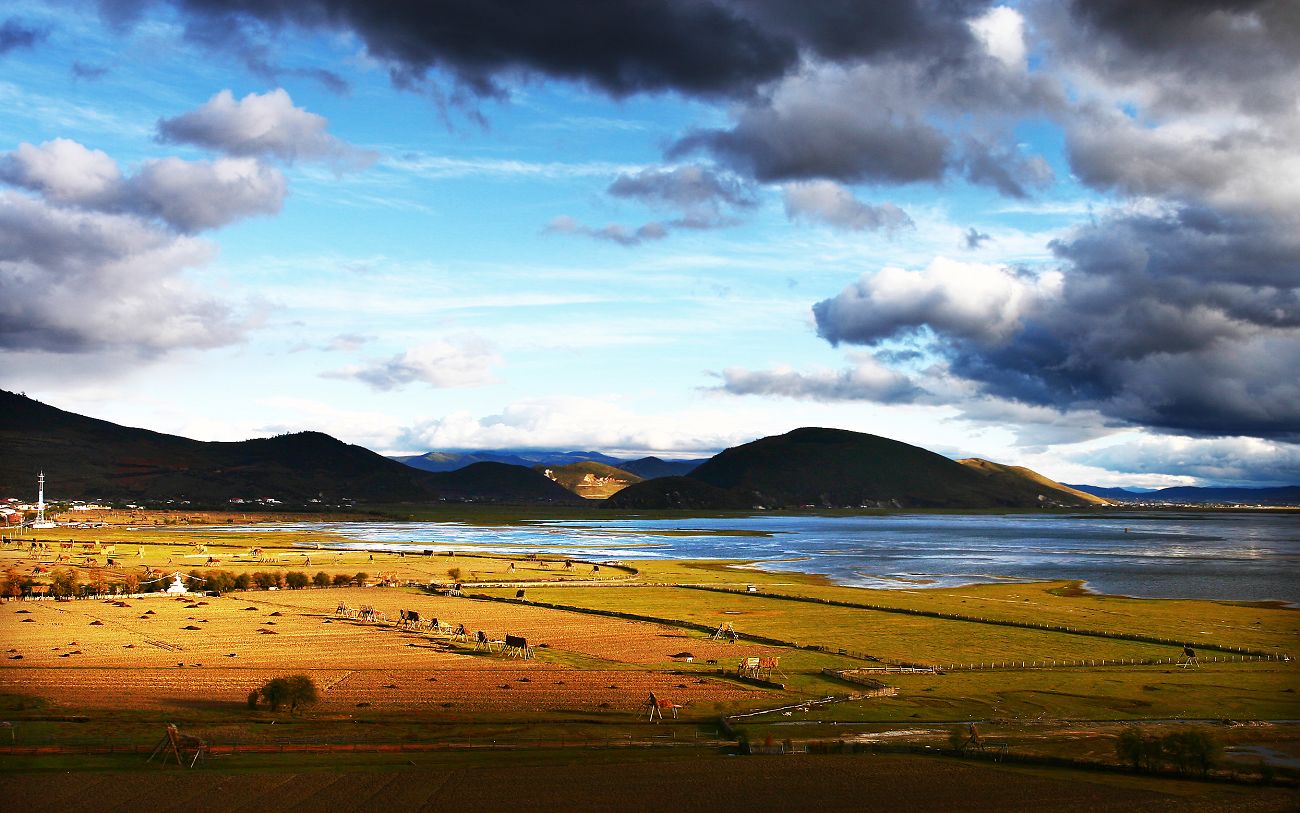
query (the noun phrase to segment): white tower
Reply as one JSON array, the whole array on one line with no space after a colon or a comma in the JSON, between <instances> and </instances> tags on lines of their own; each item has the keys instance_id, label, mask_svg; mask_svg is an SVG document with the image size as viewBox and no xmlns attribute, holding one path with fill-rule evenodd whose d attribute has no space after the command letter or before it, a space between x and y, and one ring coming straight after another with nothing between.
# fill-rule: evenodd
<instances>
[{"instance_id":1,"label":"white tower","mask_svg":"<svg viewBox=\"0 0 1300 813\"><path fill-rule=\"evenodd\" d=\"M38 529L46 529L56 527L55 523L46 519L45 512L44 490L45 478L42 470L38 476L38 493L37 516L31 527Z\"/></svg>"}]
</instances>

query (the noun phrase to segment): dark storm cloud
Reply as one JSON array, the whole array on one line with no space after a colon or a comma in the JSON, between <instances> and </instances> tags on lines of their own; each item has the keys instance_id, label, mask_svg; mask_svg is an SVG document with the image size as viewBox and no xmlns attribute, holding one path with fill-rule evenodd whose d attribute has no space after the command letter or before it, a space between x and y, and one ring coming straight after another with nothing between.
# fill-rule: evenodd
<instances>
[{"instance_id":1,"label":"dark storm cloud","mask_svg":"<svg viewBox=\"0 0 1300 813\"><path fill-rule=\"evenodd\" d=\"M805 56L846 63L897 53L949 54L965 49L972 37L963 21L988 5L985 1L911 0L801 4L771 0L641 0L611 3L490 0L474 3L433 0L422 3L378 3L365 0L170 0L186 17L192 37L228 41L237 53L262 30L286 26L355 32L372 56L388 63L396 82L417 85L432 70L443 70L479 95L501 95L503 78L531 74L586 83L616 97L642 92L674 91L695 97L748 96L763 84L787 75ZM117 26L129 26L145 8L165 0L100 0L105 18Z\"/></svg>"},{"instance_id":2,"label":"dark storm cloud","mask_svg":"<svg viewBox=\"0 0 1300 813\"><path fill-rule=\"evenodd\" d=\"M1105 41L1091 47L1122 46L1123 54L1113 54L1115 67L1128 67L1124 62L1173 67L1183 72L1212 74L1245 80L1281 70L1293 70L1295 54L1300 50L1300 17L1293 0L1076 0L1069 5L1073 21L1087 26L1094 34Z\"/></svg>"},{"instance_id":3,"label":"dark storm cloud","mask_svg":"<svg viewBox=\"0 0 1300 813\"><path fill-rule=\"evenodd\" d=\"M922 272L882 271L813 306L820 334L831 341L870 345L897 337L929 337L954 374L977 383L985 394L1018 402L1053 407L1095 409L1109 419L1194 434L1300 438L1300 332L1300 237L1289 225L1207 209L1185 208L1160 214L1118 216L1081 229L1052 247L1065 265L1062 276L1034 278L1008 271L932 268Z\"/></svg>"},{"instance_id":4,"label":"dark storm cloud","mask_svg":"<svg viewBox=\"0 0 1300 813\"><path fill-rule=\"evenodd\" d=\"M1008 65L980 50L942 54L924 50L901 57L847 66L814 65L775 84L764 95L736 107L729 127L697 128L670 145L669 156L678 157L697 152L710 153L718 162L766 182L822 178L847 183L888 183L939 182L950 172L964 172L972 181L1021 195L1050 177L1043 160L1024 155L1004 142L1014 143L1007 123L1016 116L1063 110L1064 101L1059 89L1050 78ZM982 123L981 138L956 139L953 133L968 129L974 116Z\"/></svg>"},{"instance_id":5,"label":"dark storm cloud","mask_svg":"<svg viewBox=\"0 0 1300 813\"><path fill-rule=\"evenodd\" d=\"M1142 99L1143 114L1234 109L1253 114L1294 111L1296 96L1296 54L1300 52L1300 18L1293 0L1189 0L1076 0L1070 4L1040 3L1030 6L1034 29L1049 43L1054 65L1073 73L1085 72L1091 85L1099 81L1113 88L1140 88L1142 93L1125 97Z\"/></svg>"},{"instance_id":6,"label":"dark storm cloud","mask_svg":"<svg viewBox=\"0 0 1300 813\"><path fill-rule=\"evenodd\" d=\"M48 36L48 29L30 26L16 17L10 17L0 24L0 55L22 48L31 48Z\"/></svg>"},{"instance_id":7,"label":"dark storm cloud","mask_svg":"<svg viewBox=\"0 0 1300 813\"><path fill-rule=\"evenodd\" d=\"M828 178L851 183L867 181L899 183L940 180L947 164L948 137L922 117L866 107L829 104L815 96L790 97L789 104L781 107L763 104L746 109L732 129L702 130L687 134L670 149L670 156L678 157L701 150L714 154L719 160L762 181L783 181L816 178Z\"/></svg>"}]
</instances>

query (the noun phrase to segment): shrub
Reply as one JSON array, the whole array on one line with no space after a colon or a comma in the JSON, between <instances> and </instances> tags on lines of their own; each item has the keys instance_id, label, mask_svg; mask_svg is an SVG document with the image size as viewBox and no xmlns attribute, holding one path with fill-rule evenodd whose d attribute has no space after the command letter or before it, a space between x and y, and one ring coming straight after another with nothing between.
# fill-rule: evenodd
<instances>
[{"instance_id":1,"label":"shrub","mask_svg":"<svg viewBox=\"0 0 1300 813\"><path fill-rule=\"evenodd\" d=\"M1189 773L1198 769L1202 776L1207 776L1210 770L1217 762L1222 748L1212 734L1203 730L1191 729L1168 734L1161 739L1162 752L1167 755L1179 773Z\"/></svg>"},{"instance_id":2,"label":"shrub","mask_svg":"<svg viewBox=\"0 0 1300 813\"><path fill-rule=\"evenodd\" d=\"M256 709L260 695L260 691L257 689L252 689L247 696L247 705L250 710Z\"/></svg>"},{"instance_id":3,"label":"shrub","mask_svg":"<svg viewBox=\"0 0 1300 813\"><path fill-rule=\"evenodd\" d=\"M239 573L234 577L233 584L235 590L248 590L252 585L252 577L247 573Z\"/></svg>"},{"instance_id":4,"label":"shrub","mask_svg":"<svg viewBox=\"0 0 1300 813\"><path fill-rule=\"evenodd\" d=\"M1144 752L1144 737L1140 728L1136 726L1128 726L1120 733L1115 744L1117 758L1122 762L1130 765L1135 771L1141 769Z\"/></svg>"},{"instance_id":5,"label":"shrub","mask_svg":"<svg viewBox=\"0 0 1300 813\"><path fill-rule=\"evenodd\" d=\"M458 566L447 569L446 574L449 580L454 581L460 581L462 576L462 570Z\"/></svg>"},{"instance_id":6,"label":"shrub","mask_svg":"<svg viewBox=\"0 0 1300 813\"><path fill-rule=\"evenodd\" d=\"M312 581L315 586L321 588L328 587L331 583L331 579L329 575L323 571L319 571L313 578Z\"/></svg>"},{"instance_id":7,"label":"shrub","mask_svg":"<svg viewBox=\"0 0 1300 813\"><path fill-rule=\"evenodd\" d=\"M364 586L368 578L368 574L364 572L357 572L353 577L359 586Z\"/></svg>"},{"instance_id":8,"label":"shrub","mask_svg":"<svg viewBox=\"0 0 1300 813\"><path fill-rule=\"evenodd\" d=\"M290 589L300 589L304 588L310 583L310 579L305 573L298 571L295 571L285 574L285 582Z\"/></svg>"},{"instance_id":9,"label":"shrub","mask_svg":"<svg viewBox=\"0 0 1300 813\"><path fill-rule=\"evenodd\" d=\"M948 736L948 743L953 750L959 752L963 751L967 740L967 735L966 730L959 726L955 726L949 729Z\"/></svg>"},{"instance_id":10,"label":"shrub","mask_svg":"<svg viewBox=\"0 0 1300 813\"><path fill-rule=\"evenodd\" d=\"M335 586L346 586L350 584L352 580L351 576L344 574L337 574L333 576L332 581Z\"/></svg>"}]
</instances>

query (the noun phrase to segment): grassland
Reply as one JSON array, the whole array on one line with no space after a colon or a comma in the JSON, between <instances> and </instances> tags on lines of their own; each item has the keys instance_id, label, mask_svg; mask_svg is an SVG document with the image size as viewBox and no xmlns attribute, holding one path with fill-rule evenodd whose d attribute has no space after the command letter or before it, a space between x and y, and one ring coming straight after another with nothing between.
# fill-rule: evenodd
<instances>
[{"instance_id":1,"label":"grassland","mask_svg":"<svg viewBox=\"0 0 1300 813\"><path fill-rule=\"evenodd\" d=\"M280 517L204 515L191 525L179 514L136 515L105 528L42 530L50 550L0 549L0 567L30 580L71 568L83 585L153 571L324 572L327 576L367 574L366 586L238 592L220 596L18 601L1 604L0 715L14 723L14 743L69 745L150 743L169 719L217 743L444 743L478 747L493 743L540 748L554 743L723 745L718 717L781 708L733 723L752 739L892 737L942 746L951 725L979 720L1024 753L1061 753L1113 759L1114 736L1127 721L1236 720L1249 726L1214 726L1225 742L1300 752L1300 726L1276 722L1300 718L1296 661L1205 664L1199 671L1166 665L888 674L898 696L850 699L863 688L822 672L870 665L863 657L936 664L1081 659L1149 659L1178 654L1170 645L1003 625L1030 622L1293 654L1300 651L1300 612L1285 607L1209 601L1155 601L1087 594L1070 582L980 585L948 589L871 591L836 586L815 575L755 570L742 561L628 561L616 567L457 550L456 555L409 555L341 547L343 538L266 526L256 531L230 530L234 522L281 521ZM369 606L392 619L404 608L501 639L506 633L528 637L536 657L528 662L480 651L448 635L338 617L338 604ZM297 715L245 708L246 694L271 676L307 673L323 688L321 703ZM779 657L774 686L747 685L734 676L742 657ZM678 720L648 726L643 701L651 691L682 706ZM455 582L492 600L446 597L425 589ZM731 622L742 638L732 645L701 631ZM917 610L962 615L965 620L908 614ZM664 619L659 623L614 617L618 613ZM871 604L872 609L792 599ZM833 696L838 702L800 706L805 701ZM730 593L692 589L699 586L740 590ZM528 603L513 602L522 588Z\"/></svg>"}]
</instances>

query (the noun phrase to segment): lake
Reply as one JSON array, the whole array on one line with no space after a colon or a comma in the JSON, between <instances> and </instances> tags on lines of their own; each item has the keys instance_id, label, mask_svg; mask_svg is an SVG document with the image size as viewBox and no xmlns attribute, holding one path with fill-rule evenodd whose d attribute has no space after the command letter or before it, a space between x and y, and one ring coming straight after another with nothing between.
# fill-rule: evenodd
<instances>
[{"instance_id":1,"label":"lake","mask_svg":"<svg viewBox=\"0 0 1300 813\"><path fill-rule=\"evenodd\" d=\"M239 531L301 530L333 533L353 540L347 546L389 550L456 550L517 553L536 551L595 560L646 558L751 560L766 570L821 573L842 584L867 588L938 587L1008 580L1081 579L1095 592L1149 597L1300 601L1300 515L1256 512L1176 513L1110 512L1084 515L1002 515L924 514L850 517L757 515L752 517L543 521L509 527L484 527L454 523L412 522L297 523L238 527Z\"/></svg>"}]
</instances>

